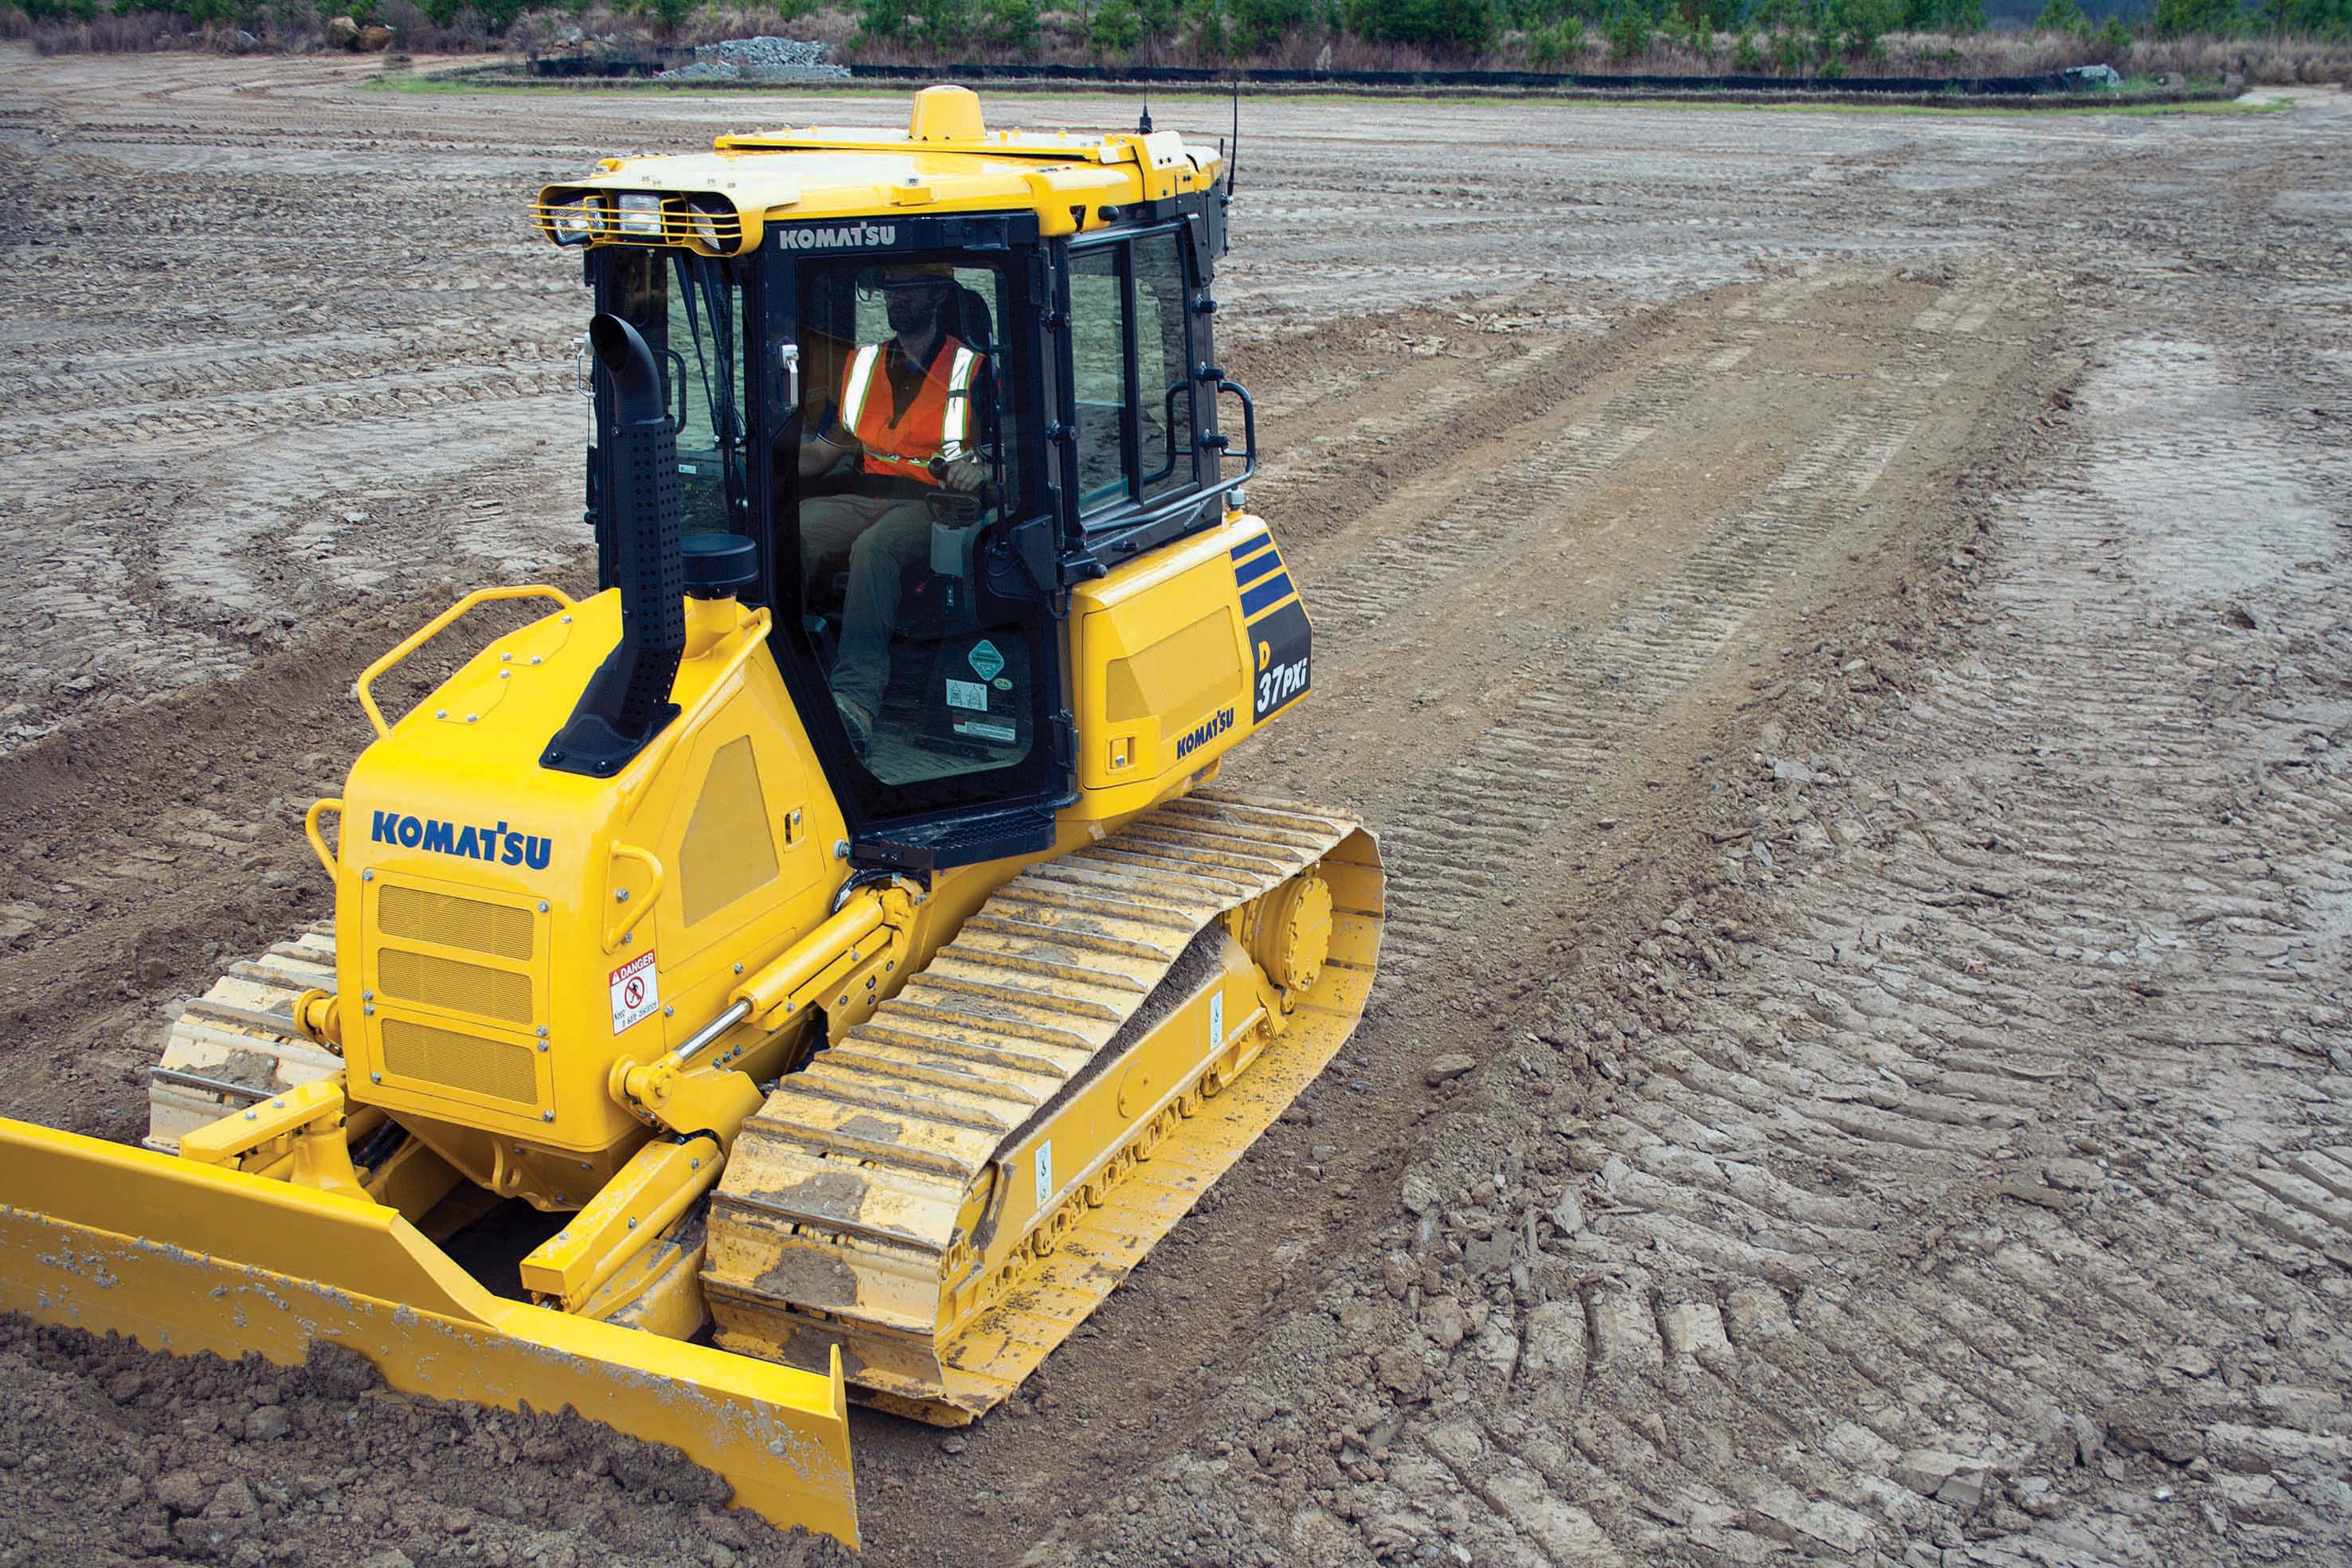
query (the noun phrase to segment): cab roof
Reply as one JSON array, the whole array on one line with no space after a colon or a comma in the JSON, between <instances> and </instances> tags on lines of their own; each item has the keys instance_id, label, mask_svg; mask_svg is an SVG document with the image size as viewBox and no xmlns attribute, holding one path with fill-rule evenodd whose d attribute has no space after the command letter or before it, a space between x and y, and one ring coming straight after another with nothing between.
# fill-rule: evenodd
<instances>
[{"instance_id":1,"label":"cab roof","mask_svg":"<svg viewBox=\"0 0 2352 1568\"><path fill-rule=\"evenodd\" d=\"M876 217L887 219L957 212L1032 210L1046 235L1066 235L1107 225L1126 204L1211 190L1223 169L1222 152L1186 143L1178 131L1099 133L987 129L977 95L962 87L933 86L917 93L907 130L814 127L720 135L709 153L603 159L590 176L543 189L534 214L538 226L553 237L552 209L610 193L647 193L698 199L705 209L732 208L740 242L711 247L726 253L751 250L767 224ZM661 243L694 243L692 225L683 218L665 224ZM626 243L626 236L600 235L593 243Z\"/></svg>"}]
</instances>

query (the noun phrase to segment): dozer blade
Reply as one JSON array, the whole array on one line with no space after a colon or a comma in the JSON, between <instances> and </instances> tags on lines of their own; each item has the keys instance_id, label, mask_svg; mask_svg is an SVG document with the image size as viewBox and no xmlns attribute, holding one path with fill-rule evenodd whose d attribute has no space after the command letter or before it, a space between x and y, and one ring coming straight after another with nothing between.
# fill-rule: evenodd
<instances>
[{"instance_id":1,"label":"dozer blade","mask_svg":"<svg viewBox=\"0 0 2352 1568\"><path fill-rule=\"evenodd\" d=\"M551 1412L564 1407L641 1440L672 1446L731 1482L736 1500L785 1529L795 1525L857 1543L844 1378L837 1357L827 1374L798 1370L499 1298L478 1283L392 1208L259 1176L0 1118L0 1306L47 1322L131 1336L153 1351L257 1354L278 1364L300 1364L311 1343L335 1343L365 1356L394 1388L433 1397Z\"/></svg>"}]
</instances>

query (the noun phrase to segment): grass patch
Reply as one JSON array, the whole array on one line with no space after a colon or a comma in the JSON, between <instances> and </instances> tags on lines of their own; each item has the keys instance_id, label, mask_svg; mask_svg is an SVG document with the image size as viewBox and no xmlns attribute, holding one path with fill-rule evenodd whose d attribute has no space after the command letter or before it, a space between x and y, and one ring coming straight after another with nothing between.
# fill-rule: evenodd
<instances>
[{"instance_id":1,"label":"grass patch","mask_svg":"<svg viewBox=\"0 0 2352 1568\"><path fill-rule=\"evenodd\" d=\"M477 94L491 93L541 96L561 95L583 90L551 84L478 81L465 78L457 73L420 73L405 69L386 70L351 85L357 90L419 95ZM603 90L630 90L626 85L617 84Z\"/></svg>"}]
</instances>

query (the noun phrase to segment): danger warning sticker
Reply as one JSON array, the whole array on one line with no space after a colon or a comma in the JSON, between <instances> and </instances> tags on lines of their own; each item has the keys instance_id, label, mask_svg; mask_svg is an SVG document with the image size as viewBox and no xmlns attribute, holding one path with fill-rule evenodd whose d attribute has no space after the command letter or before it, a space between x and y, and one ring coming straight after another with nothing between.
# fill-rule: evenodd
<instances>
[{"instance_id":1,"label":"danger warning sticker","mask_svg":"<svg viewBox=\"0 0 2352 1568\"><path fill-rule=\"evenodd\" d=\"M617 1034L656 1011L659 1006L655 952L648 951L610 973L610 991L614 1034Z\"/></svg>"}]
</instances>

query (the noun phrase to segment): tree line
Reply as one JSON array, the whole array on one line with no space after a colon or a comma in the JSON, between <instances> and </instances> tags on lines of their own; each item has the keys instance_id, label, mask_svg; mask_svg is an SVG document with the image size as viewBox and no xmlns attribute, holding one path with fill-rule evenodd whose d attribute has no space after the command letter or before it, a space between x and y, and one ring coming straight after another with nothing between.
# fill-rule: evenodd
<instances>
[{"instance_id":1,"label":"tree line","mask_svg":"<svg viewBox=\"0 0 2352 1568\"><path fill-rule=\"evenodd\" d=\"M1565 68L1598 48L1622 63L1665 44L1723 61L1732 72L1796 71L1883 54L1878 40L1895 33L1970 37L1989 28L1985 0L1058 0L1051 22L1099 57L1126 60L1178 51L1202 62L1259 59L1304 36L1401 47L1465 63L1511 43L1538 68ZM2137 37L2352 39L2352 0L2155 0L2135 26L2116 13L2096 23L2081 0L1995 0L2000 5L2042 4L2033 26L2121 51ZM829 0L832 7L854 12L858 46L916 52L946 61L977 51L1013 57L1040 47L1050 16L1034 0ZM341 7L362 21L417 19L499 37L527 13L627 11L673 34L703 7L696 0L357 0ZM316 27L326 10L308 0L6 0L36 20L88 21L109 13L161 12L215 26L269 25L281 37ZM765 20L785 24L826 7L827 0L780 0ZM2133 0L2088 0L2095 12Z\"/></svg>"},{"instance_id":2,"label":"tree line","mask_svg":"<svg viewBox=\"0 0 2352 1568\"><path fill-rule=\"evenodd\" d=\"M1745 35L1757 69L1790 63L1769 58L1759 37L1827 40L1844 54L1867 54L1881 37L1896 32L1969 36L1990 26L1983 0L1093 0L1081 13L1086 37L1098 54L1123 58L1160 45L1184 46L1202 57L1237 60L1264 56L1297 35L1351 36L1368 43L1406 46L1450 56L1480 56L1519 33L1538 68L1555 66L1602 40L1614 58L1636 58L1656 43L1677 43L1706 54ZM2352 0L2157 0L2137 30L2115 15L2097 28L2075 0L2048 0L2034 26L2128 43L2137 30L2158 37L2270 36L2342 39L2352 37ZM860 37L946 54L976 45L1005 52L1034 46L1043 20L1034 0L857 0Z\"/></svg>"}]
</instances>

